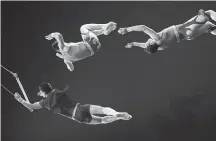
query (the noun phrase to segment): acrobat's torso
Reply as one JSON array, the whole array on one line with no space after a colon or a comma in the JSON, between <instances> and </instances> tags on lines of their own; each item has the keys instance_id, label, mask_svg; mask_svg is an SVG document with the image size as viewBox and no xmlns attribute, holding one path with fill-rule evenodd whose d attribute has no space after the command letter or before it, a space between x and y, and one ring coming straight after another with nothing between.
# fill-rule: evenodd
<instances>
[{"instance_id":1,"label":"acrobat's torso","mask_svg":"<svg viewBox=\"0 0 216 141\"><path fill-rule=\"evenodd\" d=\"M52 111L53 113L57 114L61 114L68 117L72 117L73 112L75 107L76 107L77 103L77 102L70 100L70 99L66 94L66 90L59 90L55 89L51 92L50 92L46 98L40 101L40 105L45 108Z\"/></svg>"},{"instance_id":2,"label":"acrobat's torso","mask_svg":"<svg viewBox=\"0 0 216 141\"><path fill-rule=\"evenodd\" d=\"M62 58L68 61L72 61L73 62L81 60L90 56L91 56L91 53L87 46L88 45L84 42L79 42L81 43L75 44L65 43L65 47L64 51L61 52Z\"/></svg>"},{"instance_id":3,"label":"acrobat's torso","mask_svg":"<svg viewBox=\"0 0 216 141\"><path fill-rule=\"evenodd\" d=\"M206 33L210 33L211 31L210 29L213 27L215 27L215 25L208 21L201 25L199 24L193 24L189 25L185 24L180 24L175 26L171 26L163 30L159 33L161 37L159 44L161 44L166 47L170 47L174 45L178 42L182 40L192 40Z\"/></svg>"},{"instance_id":4,"label":"acrobat's torso","mask_svg":"<svg viewBox=\"0 0 216 141\"><path fill-rule=\"evenodd\" d=\"M177 44L177 40L176 37L175 32L174 32L172 27L169 27L164 29L160 32L159 33L159 34L161 38L158 43L164 46L161 47L167 48L165 47L170 47L176 44Z\"/></svg>"}]
</instances>

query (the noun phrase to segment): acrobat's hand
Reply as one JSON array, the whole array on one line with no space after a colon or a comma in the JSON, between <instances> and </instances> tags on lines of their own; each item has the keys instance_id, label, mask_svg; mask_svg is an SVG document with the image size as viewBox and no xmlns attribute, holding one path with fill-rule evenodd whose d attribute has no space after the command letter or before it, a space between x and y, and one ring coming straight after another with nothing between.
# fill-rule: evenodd
<instances>
[{"instance_id":1,"label":"acrobat's hand","mask_svg":"<svg viewBox=\"0 0 216 141\"><path fill-rule=\"evenodd\" d=\"M54 38L52 34L53 33L50 34L44 37L48 40L52 40Z\"/></svg>"},{"instance_id":2,"label":"acrobat's hand","mask_svg":"<svg viewBox=\"0 0 216 141\"><path fill-rule=\"evenodd\" d=\"M18 78L18 74L16 73L11 74L16 78Z\"/></svg>"},{"instance_id":3,"label":"acrobat's hand","mask_svg":"<svg viewBox=\"0 0 216 141\"><path fill-rule=\"evenodd\" d=\"M62 59L64 59L62 55L60 53L56 53L56 56Z\"/></svg>"},{"instance_id":4,"label":"acrobat's hand","mask_svg":"<svg viewBox=\"0 0 216 141\"><path fill-rule=\"evenodd\" d=\"M20 94L16 92L14 95L15 99L21 103L23 100L23 98L19 95Z\"/></svg>"},{"instance_id":5,"label":"acrobat's hand","mask_svg":"<svg viewBox=\"0 0 216 141\"><path fill-rule=\"evenodd\" d=\"M119 28L118 33L122 35L126 34L127 32L128 34L127 28Z\"/></svg>"},{"instance_id":6,"label":"acrobat's hand","mask_svg":"<svg viewBox=\"0 0 216 141\"><path fill-rule=\"evenodd\" d=\"M129 43L124 47L128 48L132 48L133 45L134 47L134 43L132 42L133 43Z\"/></svg>"}]
</instances>

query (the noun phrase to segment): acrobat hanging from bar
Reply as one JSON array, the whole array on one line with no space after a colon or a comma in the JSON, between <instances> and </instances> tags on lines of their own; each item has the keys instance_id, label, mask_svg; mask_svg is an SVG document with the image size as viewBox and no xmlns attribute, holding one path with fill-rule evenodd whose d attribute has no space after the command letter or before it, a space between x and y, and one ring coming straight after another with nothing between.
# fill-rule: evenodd
<instances>
[{"instance_id":1,"label":"acrobat hanging from bar","mask_svg":"<svg viewBox=\"0 0 216 141\"><path fill-rule=\"evenodd\" d=\"M56 89L52 88L51 84L46 82L44 82L39 85L39 89L38 96L41 96L45 98L38 102L36 102L32 104L26 101L17 93L14 94L15 99L29 109L33 110L37 109L46 108L56 114L58 114L66 117L76 121L80 123L91 124L91 125L106 124L111 123L118 120L129 120L133 117L126 112L118 112L113 109L109 107L104 107L96 105L88 104L82 104L72 100L66 95L67 90L68 91L69 87L67 86L63 89ZM106 115L104 116L96 116L98 115Z\"/></svg>"},{"instance_id":2,"label":"acrobat hanging from bar","mask_svg":"<svg viewBox=\"0 0 216 141\"><path fill-rule=\"evenodd\" d=\"M58 57L64 60L64 62L69 70L72 71L74 70L74 66L73 63L75 62L91 56L98 52L101 47L101 44L97 36L104 35L108 35L117 28L117 24L114 22L110 22L106 24L86 24L81 26L80 30L83 41L74 43L72 42L68 43L64 42L63 36L59 33L58 32L52 33L44 37L48 40L50 40L55 39L55 40L52 45L53 49L57 52L56 55Z\"/></svg>"},{"instance_id":3,"label":"acrobat hanging from bar","mask_svg":"<svg viewBox=\"0 0 216 141\"><path fill-rule=\"evenodd\" d=\"M80 123L91 124L91 125L106 124L111 123L115 121L122 120L129 120L133 117L126 112L118 112L113 109L109 107L103 107L98 105L88 104L82 104L73 100L70 99L66 93L68 91L69 87L67 86L63 89L52 88L51 84L46 82L41 83L39 86L39 92L36 94L45 98L38 102L32 103L29 101L24 89L18 77L17 73L14 73L8 69L1 65L1 67L11 74L14 78L15 77L18 83L25 98L25 99L22 98L20 94L16 92L15 94L11 92L8 88L1 84L2 87L8 92L15 97L15 99L27 108L32 112L37 109L45 108L49 110L55 114L58 114L76 121ZM101 115L103 116L98 116Z\"/></svg>"},{"instance_id":4,"label":"acrobat hanging from bar","mask_svg":"<svg viewBox=\"0 0 216 141\"><path fill-rule=\"evenodd\" d=\"M164 29L161 31L157 33L152 29L144 25L140 25L122 28L119 28L118 33L123 35L127 33L135 31L139 32L143 32L150 36L150 40L149 38L148 41L144 43L140 43L136 42L129 43L124 47L129 48L135 46L143 48L147 53L151 54L155 53L159 50L163 50L168 47L170 47L176 44L182 40L192 40L206 33L211 33L212 35L216 35L216 12L212 10L205 11L201 9L200 11L199 9L198 15L195 16L186 22L182 24L174 25Z\"/></svg>"}]
</instances>

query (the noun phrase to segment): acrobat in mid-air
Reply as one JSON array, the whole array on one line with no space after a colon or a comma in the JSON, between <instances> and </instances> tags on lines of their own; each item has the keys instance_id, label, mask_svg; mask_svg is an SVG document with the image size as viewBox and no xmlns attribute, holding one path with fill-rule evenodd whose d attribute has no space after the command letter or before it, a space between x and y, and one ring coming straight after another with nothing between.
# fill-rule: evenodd
<instances>
[{"instance_id":1,"label":"acrobat in mid-air","mask_svg":"<svg viewBox=\"0 0 216 141\"><path fill-rule=\"evenodd\" d=\"M73 63L75 62L91 56L98 52L101 47L101 44L97 36L102 35L108 35L117 28L117 24L113 22L110 22L106 24L86 24L81 26L80 30L83 41L74 43L75 42L72 42L68 43L64 42L63 36L59 33L58 32L52 33L44 37L48 40L50 40L55 39L55 40L52 45L53 49L57 52L56 55L58 57L64 60L64 62L69 70L72 71L74 70L74 66Z\"/></svg>"},{"instance_id":2,"label":"acrobat in mid-air","mask_svg":"<svg viewBox=\"0 0 216 141\"><path fill-rule=\"evenodd\" d=\"M63 90L57 89L53 89L51 85L48 83L43 83L39 85L39 89L38 96L41 96L45 98L40 101L32 104L31 103L25 100L17 93L14 94L15 99L25 106L26 107L31 110L46 108L56 114L59 114L63 116L67 117L80 123L84 123L93 125L110 123L119 120L129 120L133 117L126 112L118 112L111 108L107 107L97 106L99 105L83 104L79 103L72 100L66 95L66 93L69 88L67 85ZM104 116L96 116L98 115L106 115Z\"/></svg>"},{"instance_id":3,"label":"acrobat in mid-air","mask_svg":"<svg viewBox=\"0 0 216 141\"><path fill-rule=\"evenodd\" d=\"M150 54L156 53L159 50L163 50L166 48L174 45L182 40L192 40L206 33L210 33L214 35L216 35L216 12L212 10L205 11L201 9L200 11L199 9L198 15L195 16L186 22L182 24L174 25L164 29L161 31L157 33L152 29L144 25L140 25L122 28L119 28L118 33L123 35L124 34L135 31L143 32L150 36L150 38L147 42L143 43L134 42L126 44L126 48L130 48L133 46L144 48L145 51Z\"/></svg>"}]
</instances>

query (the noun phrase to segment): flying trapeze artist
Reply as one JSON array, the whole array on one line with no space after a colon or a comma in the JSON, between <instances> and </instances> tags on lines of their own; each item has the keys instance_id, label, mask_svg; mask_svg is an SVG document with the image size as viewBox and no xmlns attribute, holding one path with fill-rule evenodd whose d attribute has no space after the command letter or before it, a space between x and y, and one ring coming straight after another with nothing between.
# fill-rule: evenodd
<instances>
[{"instance_id":1,"label":"flying trapeze artist","mask_svg":"<svg viewBox=\"0 0 216 141\"><path fill-rule=\"evenodd\" d=\"M102 35L108 35L117 28L117 24L114 22L110 22L106 24L86 24L81 26L80 30L83 41L74 43L75 42L70 42L68 43L64 42L63 36L59 33L58 32L52 33L44 37L48 40L50 40L55 39L55 40L52 45L53 49L57 52L56 55L58 57L64 60L64 62L69 70L72 71L74 70L74 66L73 63L75 62L91 56L98 52L101 47L101 44L97 36Z\"/></svg>"},{"instance_id":2,"label":"flying trapeze artist","mask_svg":"<svg viewBox=\"0 0 216 141\"><path fill-rule=\"evenodd\" d=\"M25 100L17 93L14 94L15 99L29 109L33 110L38 109L45 108L51 111L55 114L58 114L76 121L80 123L91 124L91 125L106 124L111 123L118 120L129 120L133 117L126 112L118 112L113 109L109 107L103 107L98 105L86 104L82 104L73 100L72 100L67 96L66 92L68 91L69 87L67 86L63 89L56 89L52 88L51 84L46 82L44 82L39 85L39 89L38 96L43 96L41 97L45 98L38 102L32 103L29 102ZM97 116L99 115L106 115L104 116Z\"/></svg>"},{"instance_id":3,"label":"flying trapeze artist","mask_svg":"<svg viewBox=\"0 0 216 141\"><path fill-rule=\"evenodd\" d=\"M134 26L129 27L119 28L118 33L123 35L127 33L135 31L139 32L143 32L150 36L150 38L147 42L143 43L135 42L129 43L124 47L129 48L135 46L143 48L147 53L151 54L155 53L159 50L163 50L168 47L170 47L174 45L182 40L192 40L206 33L211 33L212 35L216 35L216 12L212 10L209 10L205 11L201 9L200 11L199 9L198 15L195 16L189 20L182 24L174 25L164 29L161 31L157 33L152 29L144 25L140 25Z\"/></svg>"}]
</instances>

